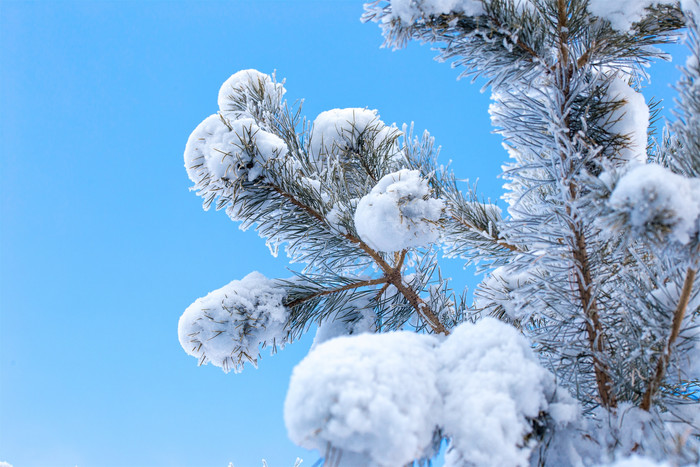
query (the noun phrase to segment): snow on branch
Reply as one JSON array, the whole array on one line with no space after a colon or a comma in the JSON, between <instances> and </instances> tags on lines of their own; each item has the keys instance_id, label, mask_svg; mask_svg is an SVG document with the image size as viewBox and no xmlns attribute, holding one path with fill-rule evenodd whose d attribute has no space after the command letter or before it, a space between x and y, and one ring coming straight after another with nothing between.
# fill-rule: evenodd
<instances>
[{"instance_id":1,"label":"snow on branch","mask_svg":"<svg viewBox=\"0 0 700 467\"><path fill-rule=\"evenodd\" d=\"M697 237L700 226L700 180L687 178L676 174L657 164L635 166L617 182L608 202L608 206L611 212L604 221L612 230L622 232L634 239L644 235L654 239L668 238L685 245L692 239Z\"/></svg>"},{"instance_id":2,"label":"snow on branch","mask_svg":"<svg viewBox=\"0 0 700 467\"><path fill-rule=\"evenodd\" d=\"M354 220L360 238L373 248L383 252L395 252L410 248L425 246L436 241L439 235L439 221L444 208L444 201L431 197L431 191L426 180L422 178L418 170L403 169L383 177L368 194L361 199L356 210Z\"/></svg>"},{"instance_id":3,"label":"snow on branch","mask_svg":"<svg viewBox=\"0 0 700 467\"><path fill-rule=\"evenodd\" d=\"M475 324L462 324L447 338L441 341L431 336L402 332L338 338L317 346L294 370L285 404L285 419L290 436L294 442L306 448L324 450L328 445L342 452L340 465L356 465L342 459L363 460L362 465L396 466L432 456L436 440L444 436L451 439L445 465L459 466L468 461L480 465L528 465L534 426L539 418L546 417L562 427L578 417L578 407L565 391L558 392L553 375L539 365L526 340L512 327L491 318L486 318Z\"/></svg>"},{"instance_id":4,"label":"snow on branch","mask_svg":"<svg viewBox=\"0 0 700 467\"><path fill-rule=\"evenodd\" d=\"M178 330L180 344L187 353L199 359L200 365L210 363L227 371L241 372L246 361L256 366L260 347L270 347L272 353L288 343L290 335L286 327L288 311L284 304L286 290L275 281L267 278L258 272L252 272L240 280L236 280L196 301L186 309L179 321Z\"/></svg>"}]
</instances>

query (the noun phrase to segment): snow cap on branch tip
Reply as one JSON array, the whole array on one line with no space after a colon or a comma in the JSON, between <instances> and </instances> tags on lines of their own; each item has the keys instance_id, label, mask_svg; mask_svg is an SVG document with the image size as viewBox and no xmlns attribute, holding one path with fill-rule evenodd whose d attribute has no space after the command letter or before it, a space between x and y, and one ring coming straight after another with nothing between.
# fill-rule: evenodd
<instances>
[{"instance_id":1,"label":"snow cap on branch tip","mask_svg":"<svg viewBox=\"0 0 700 467\"><path fill-rule=\"evenodd\" d=\"M485 466L527 466L532 445L525 441L532 430L532 421L545 413L554 425L563 426L574 422L579 416L578 404L564 391L558 390L553 375L539 365L525 338L510 326L491 318L487 318L475 324L467 323L458 326L447 339L402 331L335 338L319 345L294 369L285 403L285 421L291 440L303 447L323 450L329 447L343 452L340 458L364 456L361 465L388 466L404 465L432 453L436 432L451 439L445 465L462 467L466 461Z\"/></svg>"},{"instance_id":2,"label":"snow cap on branch tip","mask_svg":"<svg viewBox=\"0 0 700 467\"><path fill-rule=\"evenodd\" d=\"M425 246L436 241L439 236L438 222L444 209L444 200L431 197L431 190L426 179L422 178L418 170L404 169L384 176L369 193L360 200L356 209L354 219L357 231L361 239L374 249L385 252L395 252L408 248Z\"/></svg>"},{"instance_id":3,"label":"snow cap on branch tip","mask_svg":"<svg viewBox=\"0 0 700 467\"><path fill-rule=\"evenodd\" d=\"M379 117L377 111L364 108L345 108L343 109L333 109L320 113L313 122L311 132L309 144L309 151L312 157L317 160L332 156L339 157L349 151L357 151L362 148L383 151L388 156L393 157L400 151L395 141L402 133L395 125L387 126Z\"/></svg>"},{"instance_id":4,"label":"snow cap on branch tip","mask_svg":"<svg viewBox=\"0 0 700 467\"><path fill-rule=\"evenodd\" d=\"M682 244L687 244L698 232L698 224L700 220L700 179L691 179L678 175L659 165L650 164L635 166L618 181L608 201L608 206L611 210L610 216L604 221L611 225L613 229L628 231L634 236L649 234L667 236Z\"/></svg>"},{"instance_id":5,"label":"snow cap on branch tip","mask_svg":"<svg viewBox=\"0 0 700 467\"><path fill-rule=\"evenodd\" d=\"M376 324L377 316L366 298L358 298L350 301L320 324L314 337L311 349L313 349L324 342L337 337L349 335L356 335L366 333L373 333L377 331Z\"/></svg>"},{"instance_id":6,"label":"snow cap on branch tip","mask_svg":"<svg viewBox=\"0 0 700 467\"><path fill-rule=\"evenodd\" d=\"M609 21L612 28L617 31L625 33L630 31L633 24L642 20L649 13L646 9L657 4L670 3L669 1L649 0L589 0L588 7L588 11L593 15Z\"/></svg>"},{"instance_id":7,"label":"snow cap on branch tip","mask_svg":"<svg viewBox=\"0 0 700 467\"><path fill-rule=\"evenodd\" d=\"M253 69L239 71L227 79L220 88L218 96L218 104L221 114L230 120L234 120L253 116L254 110L250 107L259 105L259 100L268 100L267 105L273 108L279 107L282 103L283 96L286 92L283 84L275 82L270 76Z\"/></svg>"},{"instance_id":8,"label":"snow cap on branch tip","mask_svg":"<svg viewBox=\"0 0 700 467\"><path fill-rule=\"evenodd\" d=\"M184 154L184 159L189 178L194 182L198 194L210 202L214 197L231 197L235 183L241 180L253 181L263 176L268 161L286 155L288 148L281 138L260 128L254 120L250 118L228 121L216 114L210 116L197 126L188 139Z\"/></svg>"},{"instance_id":9,"label":"snow cap on branch tip","mask_svg":"<svg viewBox=\"0 0 700 467\"><path fill-rule=\"evenodd\" d=\"M360 465L393 466L404 465L423 456L432 446L434 432L439 420L440 406L435 371L438 364L433 349L438 342L436 338L411 332L394 332L386 334L364 334L348 337L339 337L318 345L294 368L284 407L284 417L289 435L293 442L305 448L324 450L329 446L342 452L341 459L363 457L363 463L349 464L342 460L340 465Z\"/></svg>"},{"instance_id":10,"label":"snow cap on branch tip","mask_svg":"<svg viewBox=\"0 0 700 467\"><path fill-rule=\"evenodd\" d=\"M617 157L624 161L635 161L641 163L646 163L647 159L648 125L649 127L650 112L643 95L630 86L626 75L622 74L613 77L609 82L604 100L609 103L619 102L621 105L607 115L607 120L603 126L609 133L616 134L627 138L626 146L618 152Z\"/></svg>"},{"instance_id":11,"label":"snow cap on branch tip","mask_svg":"<svg viewBox=\"0 0 700 467\"><path fill-rule=\"evenodd\" d=\"M261 345L270 347L273 352L276 347L283 348L290 340L290 335L286 325L289 312L283 304L286 294L285 289L278 283L257 272L252 272L240 280L236 280L196 301L186 309L179 321L178 332L180 344L187 353L199 359L200 364L211 363L228 371L240 372L247 361L256 365Z\"/></svg>"},{"instance_id":12,"label":"snow cap on branch tip","mask_svg":"<svg viewBox=\"0 0 700 467\"><path fill-rule=\"evenodd\" d=\"M409 24L424 16L432 16L444 14L457 13L463 14L467 16L477 16L485 13L481 0L390 0L391 10L390 19L399 19L403 22Z\"/></svg>"},{"instance_id":13,"label":"snow cap on branch tip","mask_svg":"<svg viewBox=\"0 0 700 467\"><path fill-rule=\"evenodd\" d=\"M437 348L438 358L442 365L438 383L443 396L443 432L451 438L451 447L446 458L446 466L462 466L466 462L486 466L529 466L529 458L533 445L524 441L532 429L531 421L547 412L555 424L562 425L575 421L579 414L577 404L564 390L558 389L552 374L540 365L528 342L516 329L493 318L485 318L475 324L462 324Z\"/></svg>"}]
</instances>

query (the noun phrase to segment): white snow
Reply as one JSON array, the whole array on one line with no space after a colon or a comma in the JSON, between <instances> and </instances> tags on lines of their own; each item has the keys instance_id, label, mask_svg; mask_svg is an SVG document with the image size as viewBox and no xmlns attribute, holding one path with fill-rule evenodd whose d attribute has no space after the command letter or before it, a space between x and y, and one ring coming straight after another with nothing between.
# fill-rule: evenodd
<instances>
[{"instance_id":1,"label":"white snow","mask_svg":"<svg viewBox=\"0 0 700 467\"><path fill-rule=\"evenodd\" d=\"M407 248L424 246L436 241L439 234L438 222L444 208L444 201L431 197L431 191L426 180L421 177L418 170L404 169L384 176L370 192L360 200L356 209L354 219L358 234L369 246L379 251L388 252L400 251Z\"/></svg>"},{"instance_id":2,"label":"white snow","mask_svg":"<svg viewBox=\"0 0 700 467\"><path fill-rule=\"evenodd\" d=\"M531 431L530 420L548 412L558 426L568 425L579 417L579 408L567 392L557 388L553 375L539 365L525 338L514 328L489 317L475 324L462 324L441 342L436 337L406 332L339 337L319 345L294 369L285 405L285 420L291 440L303 447L323 451L329 446L342 451L344 456L365 456L360 465L395 466L406 464L429 452L434 431L438 426L451 441L445 465L526 466L532 446L524 440Z\"/></svg>"},{"instance_id":3,"label":"white snow","mask_svg":"<svg viewBox=\"0 0 700 467\"><path fill-rule=\"evenodd\" d=\"M536 418L542 411L548 411L548 402L557 390L553 375L540 366L527 341L516 329L493 318L486 318L473 325L468 323L457 327L437 351L442 367L438 382L444 400L442 427L451 441L446 457L446 466L478 465L483 466L529 466L529 457L532 446L525 442L525 436L532 430L528 419ZM562 399L555 410L560 422L567 422L578 413L574 403Z\"/></svg>"},{"instance_id":4,"label":"white snow","mask_svg":"<svg viewBox=\"0 0 700 467\"><path fill-rule=\"evenodd\" d=\"M283 304L285 296L284 289L275 282L256 272L252 272L240 280L235 280L223 287L211 292L206 296L197 300L185 310L179 321L178 330L180 344L187 353L199 359L201 364L211 363L228 371L241 372L246 361L255 364L259 355L260 346L270 346L273 351L276 347L283 348L290 338L285 325L288 317L288 311Z\"/></svg>"},{"instance_id":5,"label":"white snow","mask_svg":"<svg viewBox=\"0 0 700 467\"><path fill-rule=\"evenodd\" d=\"M605 98L606 102L614 102L621 101L625 103L609 114L605 127L608 132L625 136L628 140L628 145L620 151L618 157L625 161L637 161L644 164L647 160L647 136L650 114L643 95L632 88L628 83L624 75L618 75L611 79Z\"/></svg>"},{"instance_id":6,"label":"white snow","mask_svg":"<svg viewBox=\"0 0 700 467\"><path fill-rule=\"evenodd\" d=\"M293 442L308 449L319 449L322 453L330 446L342 451L341 465L356 465L399 466L421 457L431 443L440 415L440 398L437 390L435 369L438 364L433 348L438 343L434 337L409 332L395 332L386 334L367 334L333 339L318 346L294 369L284 407L284 416L289 435ZM352 457L365 456L366 462L351 464Z\"/></svg>"},{"instance_id":7,"label":"white snow","mask_svg":"<svg viewBox=\"0 0 700 467\"><path fill-rule=\"evenodd\" d=\"M683 244L687 243L697 232L700 213L700 180L685 178L655 164L635 166L619 180L610 197L608 204L613 211L624 214L627 219L627 225L635 235L654 230L668 233L671 238Z\"/></svg>"},{"instance_id":8,"label":"white snow","mask_svg":"<svg viewBox=\"0 0 700 467\"><path fill-rule=\"evenodd\" d=\"M391 18L399 19L403 22L410 23L423 16L427 16L454 13L460 13L469 16L476 16L484 14L483 3L479 0L391 0Z\"/></svg>"},{"instance_id":9,"label":"white snow","mask_svg":"<svg viewBox=\"0 0 700 467\"><path fill-rule=\"evenodd\" d=\"M696 19L700 20L700 2L697 0L680 0L680 4L685 14L692 14Z\"/></svg>"},{"instance_id":10,"label":"white snow","mask_svg":"<svg viewBox=\"0 0 700 467\"><path fill-rule=\"evenodd\" d=\"M224 195L230 191L231 183L243 177L251 182L262 176L268 161L285 155L288 150L285 142L275 135L261 129L253 119L245 118L226 122L220 115L214 114L205 119L190 135L184 153L185 166L189 177L194 183L199 195L205 198ZM246 149L246 145L251 145L253 154Z\"/></svg>"},{"instance_id":11,"label":"white snow","mask_svg":"<svg viewBox=\"0 0 700 467\"><path fill-rule=\"evenodd\" d=\"M379 117L377 111L363 108L345 108L325 111L318 115L313 123L310 136L309 149L311 158L319 161L332 156L338 157L345 152L359 149L361 144L370 145L372 149L381 150L393 157L399 150L394 140L402 133L396 126L387 126Z\"/></svg>"},{"instance_id":12,"label":"white snow","mask_svg":"<svg viewBox=\"0 0 700 467\"><path fill-rule=\"evenodd\" d=\"M312 349L322 343L339 336L354 335L365 333L372 333L376 332L376 323L377 316L366 299L356 299L348 302L340 309L327 318L319 325L312 344Z\"/></svg>"},{"instance_id":13,"label":"white snow","mask_svg":"<svg viewBox=\"0 0 700 467\"><path fill-rule=\"evenodd\" d=\"M628 32L634 23L640 21L647 13L645 9L655 4L662 3L657 0L589 0L588 10L591 14L610 21L611 27L616 30L622 32Z\"/></svg>"},{"instance_id":14,"label":"white snow","mask_svg":"<svg viewBox=\"0 0 700 467\"><path fill-rule=\"evenodd\" d=\"M528 318L533 310L527 308L527 302L521 298L517 292L519 289L533 281L532 274L525 272L516 272L509 270L507 267L503 266L495 269L489 273L479 285L474 295L474 307L481 309L491 309L500 306L511 319L523 320Z\"/></svg>"},{"instance_id":15,"label":"white snow","mask_svg":"<svg viewBox=\"0 0 700 467\"><path fill-rule=\"evenodd\" d=\"M227 79L220 88L218 96L218 104L221 114L230 120L236 120L240 118L249 118L253 116L252 110L249 106L254 105L255 99L250 99L250 96L256 95L262 90L264 99L268 99L271 104L276 107L281 105L283 96L286 91L281 83L275 83L269 75L260 72L254 69L240 70Z\"/></svg>"}]
</instances>

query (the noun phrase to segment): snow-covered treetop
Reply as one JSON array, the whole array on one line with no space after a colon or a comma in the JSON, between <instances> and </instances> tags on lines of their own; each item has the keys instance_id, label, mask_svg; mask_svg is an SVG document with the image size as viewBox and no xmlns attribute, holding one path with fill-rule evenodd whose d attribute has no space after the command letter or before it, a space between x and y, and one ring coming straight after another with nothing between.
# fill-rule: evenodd
<instances>
[{"instance_id":1,"label":"snow-covered treetop","mask_svg":"<svg viewBox=\"0 0 700 467\"><path fill-rule=\"evenodd\" d=\"M505 210L481 198L440 163L430 134L414 137L412 128L384 124L377 111L358 107L321 112L311 123L284 100L285 89L275 78L251 69L233 74L219 92L219 112L198 125L187 144L184 163L199 195L245 227L254 227L275 253L283 245L291 261L304 264L292 279L268 279L255 272L196 301L182 316L178 332L184 349L202 362L240 371L245 361L255 363L262 347L281 347L318 324L313 349L294 371L284 415L292 439L303 446L324 451L328 464L394 466L432 457L444 439L449 441L446 465L606 465L637 455L682 466L700 461L700 406L697 401L700 348L700 168L698 2L621 1L573 0L377 0L366 5L365 20L377 20L389 45L400 46L413 39L440 44L440 57L463 67L463 75L484 76L492 91L491 120L509 157L503 168ZM679 84L678 119L667 127L660 142L650 141L650 110L641 92L648 62L665 54L655 47L676 40L685 25L691 52ZM484 275L472 302L453 291L438 269L438 251L479 266Z\"/></svg>"}]
</instances>

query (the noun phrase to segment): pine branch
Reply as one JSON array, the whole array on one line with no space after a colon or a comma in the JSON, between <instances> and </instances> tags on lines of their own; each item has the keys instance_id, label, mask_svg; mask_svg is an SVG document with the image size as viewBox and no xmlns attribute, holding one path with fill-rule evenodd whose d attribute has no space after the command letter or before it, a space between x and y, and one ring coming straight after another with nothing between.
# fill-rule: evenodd
<instances>
[{"instance_id":1,"label":"pine branch","mask_svg":"<svg viewBox=\"0 0 700 467\"><path fill-rule=\"evenodd\" d=\"M660 387L666 372L671 356L673 346L679 335L682 322L691 296L692 288L697 273L696 269L688 268L679 300L678 304L674 313L670 333L667 344L663 353L658 359L655 373L653 377L649 382L647 390L644 394L642 402L640 406L643 410L649 411L651 407L653 397Z\"/></svg>"},{"instance_id":2,"label":"pine branch","mask_svg":"<svg viewBox=\"0 0 700 467\"><path fill-rule=\"evenodd\" d=\"M575 278L578 291L578 295L586 320L585 326L589 345L592 354L595 378L601 403L604 407L616 407L617 403L607 365L600 359L606 349L606 339L595 297L592 292L593 283L588 255L586 239L579 222L573 220L569 223L573 237L572 254L574 263L578 269ZM570 129L570 120L564 107L571 97L570 83L573 75L573 70L570 64L569 45L570 36L568 4L567 0L557 0L557 25L559 58L558 71L564 78L562 93L563 97L560 110L561 114L566 116L564 120L565 129ZM573 180L568 181L568 190L571 201L579 198L579 190ZM569 160L569 171L572 175L578 171ZM572 216L571 206L566 205L567 216ZM568 158L566 154L561 154L562 163L566 163Z\"/></svg>"},{"instance_id":3,"label":"pine branch","mask_svg":"<svg viewBox=\"0 0 700 467\"><path fill-rule=\"evenodd\" d=\"M385 275L379 283L386 282L396 287L404 296L412 306L420 317L431 327L434 332L447 335L449 333L440 321L435 313L420 297L414 290L403 282L403 277L400 270L403 259L400 261L398 267L391 267L381 255L370 247L360 239L349 233L341 233L342 236L359 247L363 251L372 258ZM286 192L274 185L271 185L273 190L285 198L295 206L301 209L314 218L325 224L325 217L314 209L297 200L294 196ZM405 257L405 252L402 252L402 257Z\"/></svg>"},{"instance_id":4,"label":"pine branch","mask_svg":"<svg viewBox=\"0 0 700 467\"><path fill-rule=\"evenodd\" d=\"M453 214L449 217L469 230L477 231L484 236L488 238L492 238L495 243L500 246L512 252L521 251L517 246L510 244L504 240L495 238L488 232L484 230L479 228L466 220Z\"/></svg>"},{"instance_id":5,"label":"pine branch","mask_svg":"<svg viewBox=\"0 0 700 467\"><path fill-rule=\"evenodd\" d=\"M387 283L387 279L383 276L382 278L358 282L337 288L325 290L313 293L305 297L296 299L291 302L285 304L286 307L293 308L308 301L319 297L341 292L369 286Z\"/></svg>"}]
</instances>

